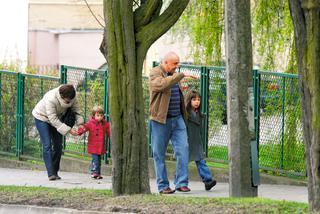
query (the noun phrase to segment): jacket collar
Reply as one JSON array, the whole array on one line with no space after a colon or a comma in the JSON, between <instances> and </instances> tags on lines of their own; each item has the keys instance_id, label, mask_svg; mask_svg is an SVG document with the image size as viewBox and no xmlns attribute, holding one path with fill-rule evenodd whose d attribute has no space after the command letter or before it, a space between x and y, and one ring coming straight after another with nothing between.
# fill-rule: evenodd
<instances>
[{"instance_id":1,"label":"jacket collar","mask_svg":"<svg viewBox=\"0 0 320 214\"><path fill-rule=\"evenodd\" d=\"M75 98L70 101L70 103L65 103L65 102L61 96L59 92L59 90L57 90L56 95L57 98L60 105L64 108L68 108L72 106L74 104Z\"/></svg>"}]
</instances>

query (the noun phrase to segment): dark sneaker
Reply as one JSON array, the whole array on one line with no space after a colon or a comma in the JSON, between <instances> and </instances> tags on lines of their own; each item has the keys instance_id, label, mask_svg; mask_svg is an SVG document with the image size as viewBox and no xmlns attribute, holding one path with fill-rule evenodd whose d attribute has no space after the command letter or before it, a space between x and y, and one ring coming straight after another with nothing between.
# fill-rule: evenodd
<instances>
[{"instance_id":1,"label":"dark sneaker","mask_svg":"<svg viewBox=\"0 0 320 214\"><path fill-rule=\"evenodd\" d=\"M98 174L97 179L103 179L103 178L100 174L99 176Z\"/></svg>"},{"instance_id":2,"label":"dark sneaker","mask_svg":"<svg viewBox=\"0 0 320 214\"><path fill-rule=\"evenodd\" d=\"M163 189L158 193L163 194L172 194L176 191L174 189L173 191L170 187L167 187Z\"/></svg>"},{"instance_id":3,"label":"dark sneaker","mask_svg":"<svg viewBox=\"0 0 320 214\"><path fill-rule=\"evenodd\" d=\"M57 179L55 175L50 176L48 177L49 181L52 181Z\"/></svg>"},{"instance_id":4,"label":"dark sneaker","mask_svg":"<svg viewBox=\"0 0 320 214\"><path fill-rule=\"evenodd\" d=\"M187 192L191 191L190 188L187 187L187 186L183 186L175 189L180 192Z\"/></svg>"},{"instance_id":5,"label":"dark sneaker","mask_svg":"<svg viewBox=\"0 0 320 214\"><path fill-rule=\"evenodd\" d=\"M55 174L56 180L60 180L62 178L60 176L56 175Z\"/></svg>"},{"instance_id":6,"label":"dark sneaker","mask_svg":"<svg viewBox=\"0 0 320 214\"><path fill-rule=\"evenodd\" d=\"M213 180L209 182L205 182L205 190L210 191L208 190L212 190L210 189L215 186L217 182L215 181L217 180Z\"/></svg>"}]
</instances>

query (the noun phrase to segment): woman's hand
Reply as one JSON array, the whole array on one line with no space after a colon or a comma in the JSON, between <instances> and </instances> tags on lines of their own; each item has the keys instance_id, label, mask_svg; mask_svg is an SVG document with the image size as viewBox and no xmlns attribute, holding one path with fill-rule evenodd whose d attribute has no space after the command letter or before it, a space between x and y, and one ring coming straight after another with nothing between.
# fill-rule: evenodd
<instances>
[{"instance_id":1,"label":"woman's hand","mask_svg":"<svg viewBox=\"0 0 320 214\"><path fill-rule=\"evenodd\" d=\"M77 130L72 128L69 133L74 136L77 136L78 135L78 131Z\"/></svg>"}]
</instances>

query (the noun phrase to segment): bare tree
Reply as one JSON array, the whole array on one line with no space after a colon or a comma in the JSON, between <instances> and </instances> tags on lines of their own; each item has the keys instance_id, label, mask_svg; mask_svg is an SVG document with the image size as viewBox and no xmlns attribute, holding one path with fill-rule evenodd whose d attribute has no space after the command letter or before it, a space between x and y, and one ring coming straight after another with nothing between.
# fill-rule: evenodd
<instances>
[{"instance_id":1,"label":"bare tree","mask_svg":"<svg viewBox=\"0 0 320 214\"><path fill-rule=\"evenodd\" d=\"M310 209L313 211L320 211L320 0L289 0L290 9L291 15L294 25L297 59L298 63L300 91L301 97L302 118L304 135L305 153L308 182L308 190Z\"/></svg>"},{"instance_id":2,"label":"bare tree","mask_svg":"<svg viewBox=\"0 0 320 214\"><path fill-rule=\"evenodd\" d=\"M149 47L177 21L188 4L189 0L172 0L168 7L161 13L163 2L162 0L104 0L105 31L103 40L100 49L107 60L109 73L110 93L111 136L112 146L112 163L113 175L112 180L114 196L126 194L149 193L150 191L148 173L148 147L146 137L146 131L144 113L144 106L142 82L142 72L143 62Z\"/></svg>"}]
</instances>

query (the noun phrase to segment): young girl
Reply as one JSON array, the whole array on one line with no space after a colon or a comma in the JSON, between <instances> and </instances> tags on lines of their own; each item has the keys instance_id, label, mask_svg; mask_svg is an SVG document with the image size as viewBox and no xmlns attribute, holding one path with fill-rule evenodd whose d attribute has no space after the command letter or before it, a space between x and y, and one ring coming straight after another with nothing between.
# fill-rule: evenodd
<instances>
[{"instance_id":1,"label":"young girl","mask_svg":"<svg viewBox=\"0 0 320 214\"><path fill-rule=\"evenodd\" d=\"M80 135L87 131L89 131L88 142L88 153L93 155L92 156L92 175L91 173L92 178L97 179L102 179L101 172L101 155L102 155L106 152L105 143L105 134L106 132L108 136L110 139L110 126L108 122L104 119L104 112L103 108L99 106L95 106L92 110L92 116L90 120L81 127L78 130L78 135Z\"/></svg>"},{"instance_id":2,"label":"young girl","mask_svg":"<svg viewBox=\"0 0 320 214\"><path fill-rule=\"evenodd\" d=\"M190 161L194 160L195 162L200 176L205 185L205 189L208 191L209 190L216 185L216 181L211 174L210 170L206 164L204 151L203 146L203 141L201 133L201 126L203 118L202 114L200 112L200 94L196 91L192 90L188 92L185 102L186 104L187 119L187 123L186 121L188 135L189 151L189 159Z\"/></svg>"}]
</instances>

